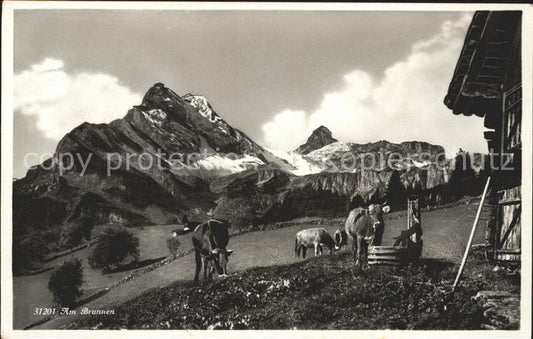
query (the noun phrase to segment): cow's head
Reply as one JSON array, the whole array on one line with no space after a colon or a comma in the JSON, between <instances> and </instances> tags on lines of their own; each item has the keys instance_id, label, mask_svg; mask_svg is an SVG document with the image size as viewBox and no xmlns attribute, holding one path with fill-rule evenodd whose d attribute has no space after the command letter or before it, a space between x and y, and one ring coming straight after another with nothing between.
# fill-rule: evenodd
<instances>
[{"instance_id":1,"label":"cow's head","mask_svg":"<svg viewBox=\"0 0 533 339\"><path fill-rule=\"evenodd\" d=\"M383 204L371 204L368 208L368 213L372 216L374 216L378 218L382 218L383 214L389 213L390 211L390 206Z\"/></svg>"},{"instance_id":2,"label":"cow's head","mask_svg":"<svg viewBox=\"0 0 533 339\"><path fill-rule=\"evenodd\" d=\"M342 246L346 245L347 243L347 235L345 231L340 229L337 229L334 234L335 250L338 250L342 248Z\"/></svg>"},{"instance_id":3,"label":"cow's head","mask_svg":"<svg viewBox=\"0 0 533 339\"><path fill-rule=\"evenodd\" d=\"M374 226L373 224L374 230L375 230L377 226L381 223L383 223L383 214L389 213L390 211L390 206L383 204L371 204L368 208L368 213L374 221Z\"/></svg>"},{"instance_id":4,"label":"cow's head","mask_svg":"<svg viewBox=\"0 0 533 339\"><path fill-rule=\"evenodd\" d=\"M227 265L229 256L233 253L233 250L229 249L228 249L217 248L212 250L211 255L212 261L213 259L214 266L219 276L226 276L227 274Z\"/></svg>"}]
</instances>

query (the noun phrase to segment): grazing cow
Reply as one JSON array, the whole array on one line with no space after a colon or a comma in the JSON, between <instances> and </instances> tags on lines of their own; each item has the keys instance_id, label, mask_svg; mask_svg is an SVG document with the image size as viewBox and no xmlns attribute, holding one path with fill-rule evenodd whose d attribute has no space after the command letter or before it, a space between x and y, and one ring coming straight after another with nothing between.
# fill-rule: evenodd
<instances>
[{"instance_id":1,"label":"grazing cow","mask_svg":"<svg viewBox=\"0 0 533 339\"><path fill-rule=\"evenodd\" d=\"M229 241L229 235L228 231L229 223L226 221L212 219L199 225L194 229L192 239L195 251L196 269L194 281L198 283L199 277L199 273L203 265L204 273L204 280L208 279L208 272L210 277L215 270L221 278L227 275L227 269L228 257L232 254L232 250L226 248Z\"/></svg>"},{"instance_id":2,"label":"grazing cow","mask_svg":"<svg viewBox=\"0 0 533 339\"><path fill-rule=\"evenodd\" d=\"M382 242L382 238L384 230L383 214L390 212L390 207L385 205L376 204L372 204L367 208L369 209L357 208L351 211L345 223L345 231L352 242L352 249L354 252L354 259L357 267L363 263L365 267L368 265L367 261L368 245L380 246Z\"/></svg>"},{"instance_id":3,"label":"grazing cow","mask_svg":"<svg viewBox=\"0 0 533 339\"><path fill-rule=\"evenodd\" d=\"M203 222L193 221L191 221L186 224L180 230L179 228L177 229L172 230L172 236L177 237L175 236L181 235L192 232L193 229L197 226Z\"/></svg>"},{"instance_id":4,"label":"grazing cow","mask_svg":"<svg viewBox=\"0 0 533 339\"><path fill-rule=\"evenodd\" d=\"M335 251L336 250L344 249L346 247L347 243L347 234L345 230L337 229L334 234L335 247Z\"/></svg>"},{"instance_id":5,"label":"grazing cow","mask_svg":"<svg viewBox=\"0 0 533 339\"><path fill-rule=\"evenodd\" d=\"M184 234L191 232L197 226L203 222L197 221L190 221L187 216L188 215L184 215L182 218L181 222L183 226L180 230L179 228L172 231L172 236L176 237L176 236Z\"/></svg>"},{"instance_id":6,"label":"grazing cow","mask_svg":"<svg viewBox=\"0 0 533 339\"><path fill-rule=\"evenodd\" d=\"M191 231L202 222L198 221L190 221L186 214L182 218L182 223L184 226L182 231L186 233Z\"/></svg>"},{"instance_id":7,"label":"grazing cow","mask_svg":"<svg viewBox=\"0 0 533 339\"><path fill-rule=\"evenodd\" d=\"M300 256L300 252L302 252L302 257L305 258L306 256L307 248L314 247L315 252L315 256L317 256L323 252L323 245L327 246L331 255L335 246L335 242L327 230L323 228L311 228L309 229L302 230L296 233L295 242L295 256L299 258Z\"/></svg>"},{"instance_id":8,"label":"grazing cow","mask_svg":"<svg viewBox=\"0 0 533 339\"><path fill-rule=\"evenodd\" d=\"M183 230L183 232L187 233L190 232L198 226L198 225L202 223L199 221L189 221L184 225Z\"/></svg>"}]
</instances>

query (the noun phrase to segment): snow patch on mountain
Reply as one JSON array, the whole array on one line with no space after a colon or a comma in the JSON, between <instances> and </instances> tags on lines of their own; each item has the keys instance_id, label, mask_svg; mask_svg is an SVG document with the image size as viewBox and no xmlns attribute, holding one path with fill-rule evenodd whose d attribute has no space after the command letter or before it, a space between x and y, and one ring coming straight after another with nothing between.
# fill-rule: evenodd
<instances>
[{"instance_id":1,"label":"snow patch on mountain","mask_svg":"<svg viewBox=\"0 0 533 339\"><path fill-rule=\"evenodd\" d=\"M196 163L199 167L204 169L211 170L219 170L232 173L237 173L251 168L255 168L261 165L264 165L264 162L257 157L248 155L244 155L238 158L232 157L224 157L218 154L214 154L198 161Z\"/></svg>"},{"instance_id":2,"label":"snow patch on mountain","mask_svg":"<svg viewBox=\"0 0 533 339\"><path fill-rule=\"evenodd\" d=\"M327 145L319 149L315 150L311 152L306 155L311 160L321 163L326 159L333 154L340 154L352 152L352 150L359 144L338 141Z\"/></svg>"},{"instance_id":3,"label":"snow patch on mountain","mask_svg":"<svg viewBox=\"0 0 533 339\"><path fill-rule=\"evenodd\" d=\"M202 116L208 119L214 123L223 121L213 110L208 102L206 97L199 95L193 95L188 93L181 98L188 102L194 107L195 107Z\"/></svg>"},{"instance_id":4,"label":"snow patch on mountain","mask_svg":"<svg viewBox=\"0 0 533 339\"><path fill-rule=\"evenodd\" d=\"M432 162L428 161L421 161L423 162L414 159L410 159L412 163L415 167L421 168L425 168L432 164Z\"/></svg>"},{"instance_id":5,"label":"snow patch on mountain","mask_svg":"<svg viewBox=\"0 0 533 339\"><path fill-rule=\"evenodd\" d=\"M293 168L287 169L292 173L298 176L302 176L310 174L320 173L323 169L319 162L317 163L302 155L294 151L290 152L286 152L269 149L267 150L273 154L277 157L282 159L288 162Z\"/></svg>"},{"instance_id":6,"label":"snow patch on mountain","mask_svg":"<svg viewBox=\"0 0 533 339\"><path fill-rule=\"evenodd\" d=\"M164 123L163 122L167 117L167 115L163 110L159 109L151 109L153 110L146 111L142 111L143 116L149 121L154 124L160 126Z\"/></svg>"}]
</instances>

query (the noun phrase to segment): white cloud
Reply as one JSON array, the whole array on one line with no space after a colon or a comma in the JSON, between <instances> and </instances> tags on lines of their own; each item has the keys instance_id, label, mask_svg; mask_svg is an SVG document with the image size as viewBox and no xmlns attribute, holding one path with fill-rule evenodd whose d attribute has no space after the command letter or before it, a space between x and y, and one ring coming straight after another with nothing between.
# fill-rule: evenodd
<instances>
[{"instance_id":1,"label":"white cloud","mask_svg":"<svg viewBox=\"0 0 533 339\"><path fill-rule=\"evenodd\" d=\"M319 107L310 113L297 110L284 110L263 126L264 140L268 147L286 151L291 150L306 140L312 130L323 124L333 131L333 136L343 141L368 142L385 139L394 142L413 140L425 141L444 146L449 156L460 147L473 151L485 151L486 146L482 137L482 119L471 117L466 118L453 115L451 111L444 106L443 101L457 61L471 17L465 16L455 21L447 21L443 23L439 32L428 39L414 43L408 56L388 67L381 79L376 79L370 74L362 70L355 70L345 75L343 87L325 94Z\"/></svg>"},{"instance_id":2,"label":"white cloud","mask_svg":"<svg viewBox=\"0 0 533 339\"><path fill-rule=\"evenodd\" d=\"M69 72L64 69L64 61L48 58L37 64L33 65L28 69L14 75L14 108L16 112L37 117L36 126L47 137L54 140L58 140L75 127L86 121L93 123L105 123L124 116L128 109L142 100L141 95L133 92L127 87L121 84L117 78L111 75L100 73L79 73Z\"/></svg>"},{"instance_id":3,"label":"white cloud","mask_svg":"<svg viewBox=\"0 0 533 339\"><path fill-rule=\"evenodd\" d=\"M284 110L276 115L273 120L265 124L263 128L266 143L271 147L277 150L292 149L296 148L299 144L299 141L304 138L307 131L300 127L307 125L305 112L300 110L301 111Z\"/></svg>"}]
</instances>

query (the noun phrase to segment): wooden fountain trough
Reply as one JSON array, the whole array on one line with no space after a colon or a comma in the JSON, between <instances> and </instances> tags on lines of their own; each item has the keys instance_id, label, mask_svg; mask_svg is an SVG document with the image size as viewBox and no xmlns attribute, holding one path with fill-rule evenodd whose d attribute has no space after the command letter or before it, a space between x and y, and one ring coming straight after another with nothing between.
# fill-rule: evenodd
<instances>
[{"instance_id":1,"label":"wooden fountain trough","mask_svg":"<svg viewBox=\"0 0 533 339\"><path fill-rule=\"evenodd\" d=\"M405 231L405 238L400 246L369 246L368 251L368 265L387 266L401 266L418 261L422 250L421 229L421 221L420 210L418 204L418 197L414 196L407 199L407 231ZM418 232L414 231L418 228Z\"/></svg>"},{"instance_id":2,"label":"wooden fountain trough","mask_svg":"<svg viewBox=\"0 0 533 339\"><path fill-rule=\"evenodd\" d=\"M368 265L389 266L399 266L403 265L407 263L407 248L400 246L369 246L368 251Z\"/></svg>"}]
</instances>

